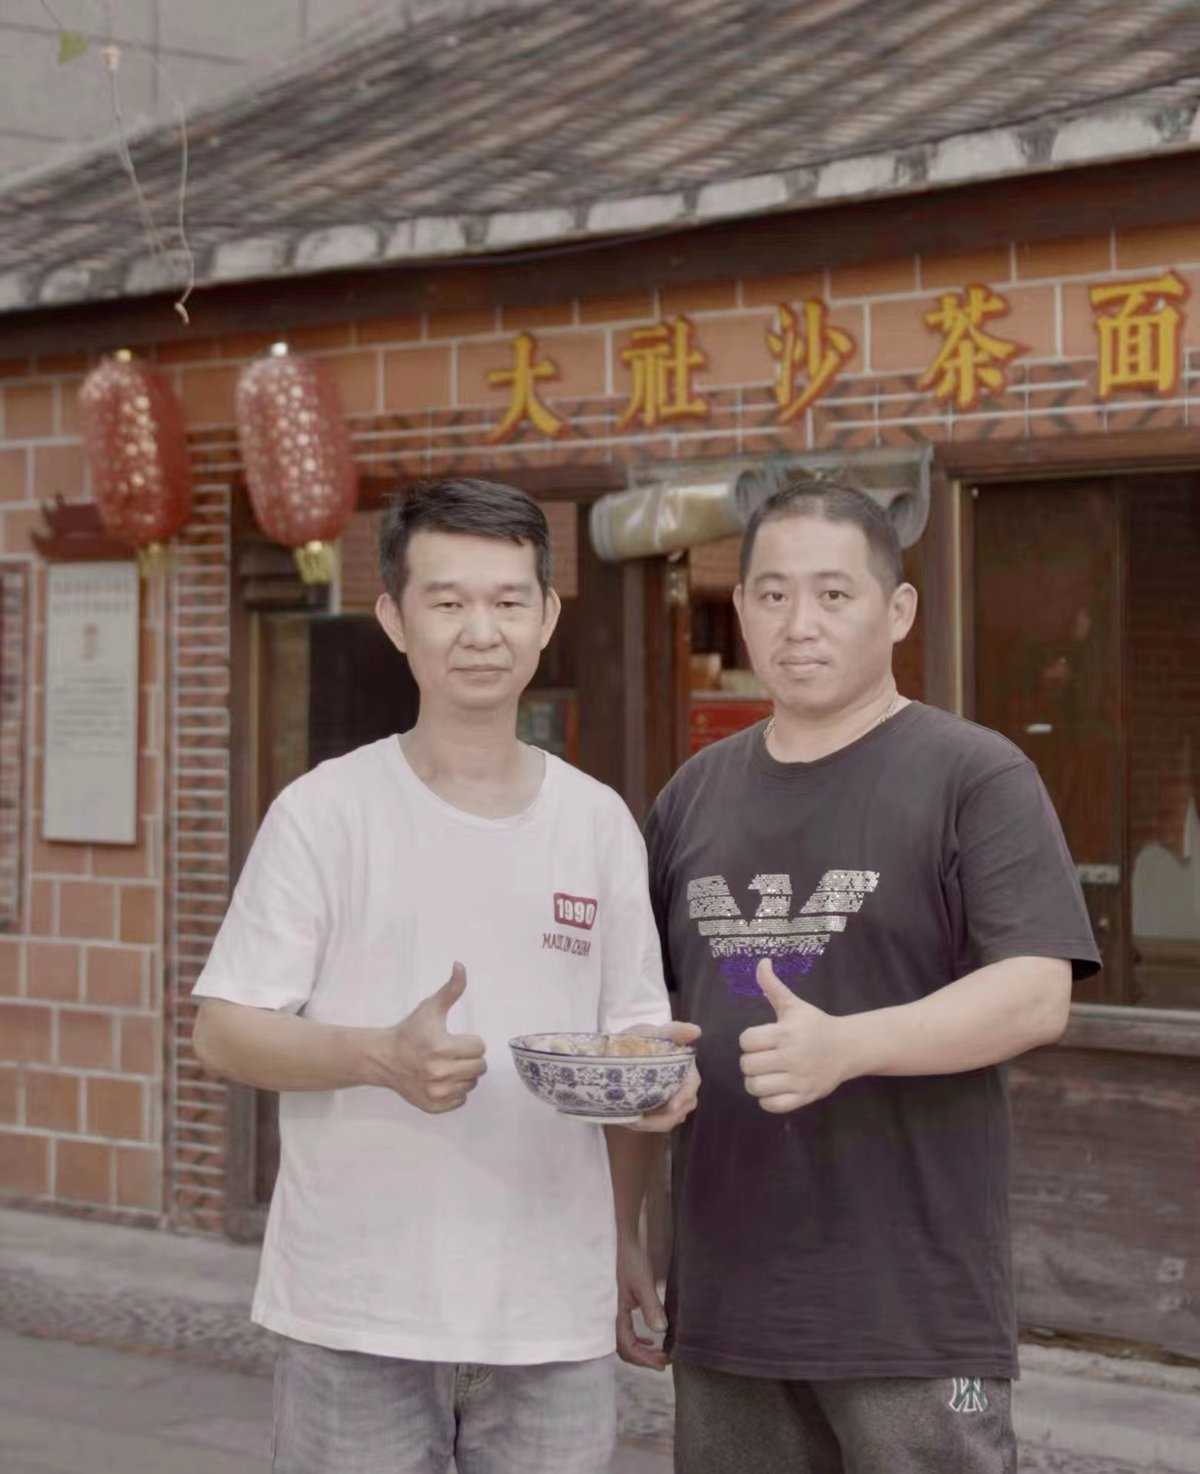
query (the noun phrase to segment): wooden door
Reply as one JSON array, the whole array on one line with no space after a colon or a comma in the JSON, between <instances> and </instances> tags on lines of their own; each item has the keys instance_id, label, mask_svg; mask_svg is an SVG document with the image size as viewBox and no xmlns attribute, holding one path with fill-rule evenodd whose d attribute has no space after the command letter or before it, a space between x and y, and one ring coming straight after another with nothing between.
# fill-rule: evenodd
<instances>
[{"instance_id":1,"label":"wooden door","mask_svg":"<svg viewBox=\"0 0 1200 1474\"><path fill-rule=\"evenodd\" d=\"M418 692L404 657L391 643L372 615L315 616L288 612L260 616L258 823L274 798L285 786L322 761L343 755L357 747L411 727L416 719ZM279 1162L278 1095L258 1090L253 1099L252 1202L260 1208L269 1203Z\"/></svg>"},{"instance_id":2,"label":"wooden door","mask_svg":"<svg viewBox=\"0 0 1200 1474\"><path fill-rule=\"evenodd\" d=\"M1129 723L1128 746L1128 858L1133 995L1138 1004L1171 1009L1200 1009L1200 599L1200 474L1192 473L1136 477L1124 483L1127 609L1126 653Z\"/></svg>"},{"instance_id":3,"label":"wooden door","mask_svg":"<svg viewBox=\"0 0 1200 1474\"><path fill-rule=\"evenodd\" d=\"M1057 811L1078 870L1104 963L1102 976L1080 987L1076 995L1110 1003L1129 1000L1128 879L1123 859L1125 848L1125 730L1122 683L1123 639L1121 504L1113 482L1069 482L988 485L975 490L973 501L974 610L973 617L974 714L982 724L1003 733L1037 764Z\"/></svg>"}]
</instances>

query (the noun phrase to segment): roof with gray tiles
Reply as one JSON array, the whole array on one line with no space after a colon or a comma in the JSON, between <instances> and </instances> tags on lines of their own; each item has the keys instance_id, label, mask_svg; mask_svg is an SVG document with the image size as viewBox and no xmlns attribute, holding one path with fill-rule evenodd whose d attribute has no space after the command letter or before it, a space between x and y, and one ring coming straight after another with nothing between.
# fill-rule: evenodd
<instances>
[{"instance_id":1,"label":"roof with gray tiles","mask_svg":"<svg viewBox=\"0 0 1200 1474\"><path fill-rule=\"evenodd\" d=\"M1200 146L1200 5L1181 0L794 0L397 0L192 119L185 218L198 283L297 275L323 270L547 247L590 237L683 228L703 222ZM128 178L111 144L47 172L19 177L0 194L0 312L175 289L188 275L175 224L181 160L177 128L159 126L132 141L132 160L161 239L152 249Z\"/></svg>"}]
</instances>

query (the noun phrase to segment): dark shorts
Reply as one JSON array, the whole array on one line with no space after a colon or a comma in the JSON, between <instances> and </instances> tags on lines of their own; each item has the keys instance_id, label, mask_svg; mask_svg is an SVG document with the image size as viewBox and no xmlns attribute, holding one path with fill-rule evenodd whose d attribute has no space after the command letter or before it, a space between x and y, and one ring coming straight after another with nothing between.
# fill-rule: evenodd
<instances>
[{"instance_id":1,"label":"dark shorts","mask_svg":"<svg viewBox=\"0 0 1200 1474\"><path fill-rule=\"evenodd\" d=\"M1016 1474L1017 1452L1011 1421L1011 1384L1006 1380L986 1378L889 1378L835 1381L787 1381L732 1374L678 1361L673 1365L676 1394L675 1474L887 1474Z\"/></svg>"}]
</instances>

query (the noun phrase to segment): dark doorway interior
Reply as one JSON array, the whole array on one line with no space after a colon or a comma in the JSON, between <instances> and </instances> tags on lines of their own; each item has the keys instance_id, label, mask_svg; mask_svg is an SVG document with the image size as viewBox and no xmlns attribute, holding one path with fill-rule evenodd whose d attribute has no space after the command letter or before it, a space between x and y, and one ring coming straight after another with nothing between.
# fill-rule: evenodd
<instances>
[{"instance_id":1,"label":"dark doorway interior","mask_svg":"<svg viewBox=\"0 0 1200 1474\"><path fill-rule=\"evenodd\" d=\"M1102 974L1076 990L1079 999L1165 1008L1194 1008L1200 998L1200 583L1200 476L1184 473L986 485L972 499L974 713L982 723L1004 733L1036 762L1064 826L1105 962Z\"/></svg>"},{"instance_id":2,"label":"dark doorway interior","mask_svg":"<svg viewBox=\"0 0 1200 1474\"><path fill-rule=\"evenodd\" d=\"M417 716L418 692L404 655L395 649L372 615L314 615L288 612L261 616L260 683L259 823L277 792L315 765L412 726ZM279 1159L278 1098L273 1092L254 1092L253 1196L256 1204L265 1208L273 1189Z\"/></svg>"},{"instance_id":3,"label":"dark doorway interior","mask_svg":"<svg viewBox=\"0 0 1200 1474\"><path fill-rule=\"evenodd\" d=\"M395 649L373 616L353 616L316 618L309 623L308 767L341 755L354 748L410 728L417 718L418 692L404 655Z\"/></svg>"}]
</instances>

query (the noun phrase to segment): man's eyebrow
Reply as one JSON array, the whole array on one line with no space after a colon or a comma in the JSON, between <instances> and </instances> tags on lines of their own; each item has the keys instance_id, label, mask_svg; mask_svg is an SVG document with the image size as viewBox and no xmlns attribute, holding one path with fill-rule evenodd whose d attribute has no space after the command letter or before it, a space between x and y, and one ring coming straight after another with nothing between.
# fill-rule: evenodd
<instances>
[{"instance_id":1,"label":"man's eyebrow","mask_svg":"<svg viewBox=\"0 0 1200 1474\"><path fill-rule=\"evenodd\" d=\"M838 579L852 583L856 581L853 573L843 569L829 569L818 571L808 576L815 579L825 580ZM789 576L784 573L768 569L756 575L752 581L755 587L771 581L785 582Z\"/></svg>"},{"instance_id":2,"label":"man's eyebrow","mask_svg":"<svg viewBox=\"0 0 1200 1474\"><path fill-rule=\"evenodd\" d=\"M421 586L422 592L428 593L449 592L459 592L461 587L458 583L452 580L435 580L424 581ZM531 593L533 586L531 582L525 581L518 581L505 583L499 586L499 592L504 593L514 592Z\"/></svg>"}]
</instances>

